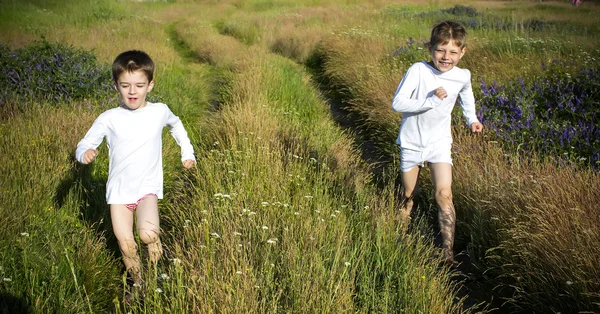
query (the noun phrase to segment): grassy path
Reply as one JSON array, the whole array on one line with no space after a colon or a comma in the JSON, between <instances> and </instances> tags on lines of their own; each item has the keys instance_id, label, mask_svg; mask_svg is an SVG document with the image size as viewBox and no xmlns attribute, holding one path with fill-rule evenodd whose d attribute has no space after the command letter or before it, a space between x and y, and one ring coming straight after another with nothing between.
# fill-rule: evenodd
<instances>
[{"instance_id":1,"label":"grassy path","mask_svg":"<svg viewBox=\"0 0 600 314\"><path fill-rule=\"evenodd\" d=\"M0 37L20 47L43 34L47 39L93 50L104 65L126 46L146 50L157 60L157 83L150 97L166 103L183 119L197 153L198 165L192 172L181 169L178 145L164 132L165 199L161 203L161 224L166 255L156 268L147 268L144 300L130 307L123 307L120 253L116 249L104 198L107 164L105 145L93 167L82 167L72 160L72 150L97 115L113 103L85 100L53 105L40 100L26 100L25 111L0 116L0 187L0 297L0 308L37 313L144 312L196 313L363 312L447 313L478 311L470 306L491 296L507 296L504 310L594 310L597 298L597 249L592 240L597 231L598 174L513 158L492 141L456 133L455 200L460 215L456 249L467 252L476 267L464 272L470 277L457 277L437 267L438 252L432 245L435 207L427 192L419 200L421 213L409 234L401 234L393 218L398 207L395 138L399 119L387 106L406 62L423 55L416 44L403 50L397 47L411 35L418 41L433 19L472 13L468 10L440 11L442 4L418 5L409 1L311 1L244 1L144 3L105 0L64 5L33 0L26 2L0 3ZM507 31L475 30L467 67L509 77L518 67L536 74L526 60L575 54L574 48L541 38L545 33L523 33L523 27ZM596 11L591 7L574 12L559 4L531 4L486 1L524 24L520 4L534 12L581 18L583 26L596 24L582 20ZM527 35L538 44L541 39L549 50L516 49ZM423 191L430 191L431 183L424 174Z\"/></svg>"}]
</instances>

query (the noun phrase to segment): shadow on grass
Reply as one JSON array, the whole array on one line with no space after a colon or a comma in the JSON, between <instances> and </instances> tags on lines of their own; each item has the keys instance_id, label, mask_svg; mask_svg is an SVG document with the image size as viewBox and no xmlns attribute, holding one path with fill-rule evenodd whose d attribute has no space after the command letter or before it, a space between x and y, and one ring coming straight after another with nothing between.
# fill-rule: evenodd
<instances>
[{"instance_id":1,"label":"shadow on grass","mask_svg":"<svg viewBox=\"0 0 600 314\"><path fill-rule=\"evenodd\" d=\"M71 168L70 173L61 182L55 193L53 204L56 208L62 207L68 200L70 193L78 194L81 199L79 202L79 210L81 219L88 225L93 227L97 232L99 236L103 235L106 239L107 249L116 257L120 257L121 255L117 241L112 231L112 225L109 208L105 198L106 192L106 179L95 177L92 171L95 164L85 165L78 162L73 155L70 159Z\"/></svg>"},{"instance_id":2,"label":"shadow on grass","mask_svg":"<svg viewBox=\"0 0 600 314\"><path fill-rule=\"evenodd\" d=\"M5 292L0 292L0 314L24 313L22 314L34 313L24 298L15 296L9 293Z\"/></svg>"}]
</instances>

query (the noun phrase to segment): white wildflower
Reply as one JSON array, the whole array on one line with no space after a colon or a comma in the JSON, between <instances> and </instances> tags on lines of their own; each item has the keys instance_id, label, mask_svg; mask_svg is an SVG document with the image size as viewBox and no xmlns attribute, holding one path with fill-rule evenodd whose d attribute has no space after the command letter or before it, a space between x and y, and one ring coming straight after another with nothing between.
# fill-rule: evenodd
<instances>
[{"instance_id":1,"label":"white wildflower","mask_svg":"<svg viewBox=\"0 0 600 314\"><path fill-rule=\"evenodd\" d=\"M160 288L156 288L155 292L160 293L162 293L164 291Z\"/></svg>"},{"instance_id":2,"label":"white wildflower","mask_svg":"<svg viewBox=\"0 0 600 314\"><path fill-rule=\"evenodd\" d=\"M181 260L178 258L174 258L170 260L172 261L171 262L174 264L181 264Z\"/></svg>"},{"instance_id":3,"label":"white wildflower","mask_svg":"<svg viewBox=\"0 0 600 314\"><path fill-rule=\"evenodd\" d=\"M263 225L262 228L264 230L268 230L269 228L267 226Z\"/></svg>"},{"instance_id":4,"label":"white wildflower","mask_svg":"<svg viewBox=\"0 0 600 314\"><path fill-rule=\"evenodd\" d=\"M343 264L347 267L351 265L351 263L346 261L346 262Z\"/></svg>"},{"instance_id":5,"label":"white wildflower","mask_svg":"<svg viewBox=\"0 0 600 314\"><path fill-rule=\"evenodd\" d=\"M27 232L21 232L20 235L23 236L28 237L31 235Z\"/></svg>"},{"instance_id":6,"label":"white wildflower","mask_svg":"<svg viewBox=\"0 0 600 314\"><path fill-rule=\"evenodd\" d=\"M267 243L271 244L275 244L278 240L277 238L272 238L268 240L267 239Z\"/></svg>"},{"instance_id":7,"label":"white wildflower","mask_svg":"<svg viewBox=\"0 0 600 314\"><path fill-rule=\"evenodd\" d=\"M170 279L170 276L168 274L164 273L162 273L161 275L160 273L159 279L162 280L166 280Z\"/></svg>"},{"instance_id":8,"label":"white wildflower","mask_svg":"<svg viewBox=\"0 0 600 314\"><path fill-rule=\"evenodd\" d=\"M220 238L220 235L218 233L214 232L210 233L210 235L214 238Z\"/></svg>"},{"instance_id":9,"label":"white wildflower","mask_svg":"<svg viewBox=\"0 0 600 314\"><path fill-rule=\"evenodd\" d=\"M13 280L10 278L5 277L4 279L3 277L3 281L6 282L10 282Z\"/></svg>"}]
</instances>

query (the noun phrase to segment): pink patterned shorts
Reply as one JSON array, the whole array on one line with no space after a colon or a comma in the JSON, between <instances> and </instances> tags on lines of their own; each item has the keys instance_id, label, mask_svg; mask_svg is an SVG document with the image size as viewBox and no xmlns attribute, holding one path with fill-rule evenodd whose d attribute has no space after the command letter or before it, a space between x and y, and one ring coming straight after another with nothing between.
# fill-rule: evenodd
<instances>
[{"instance_id":1,"label":"pink patterned shorts","mask_svg":"<svg viewBox=\"0 0 600 314\"><path fill-rule=\"evenodd\" d=\"M150 196L154 196L157 197L157 195L153 193L149 193L143 196L138 200L134 203L129 204L125 204L125 205L130 211L134 211L138 208L137 207L141 201Z\"/></svg>"}]
</instances>

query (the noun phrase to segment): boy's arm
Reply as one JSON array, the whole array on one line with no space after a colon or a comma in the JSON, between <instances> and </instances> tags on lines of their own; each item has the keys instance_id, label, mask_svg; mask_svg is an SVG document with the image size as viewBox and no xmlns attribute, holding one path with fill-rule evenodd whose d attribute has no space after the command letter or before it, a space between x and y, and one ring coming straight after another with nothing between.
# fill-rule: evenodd
<instances>
[{"instance_id":1,"label":"boy's arm","mask_svg":"<svg viewBox=\"0 0 600 314\"><path fill-rule=\"evenodd\" d=\"M416 65L412 65L407 71L398 87L392 102L392 107L395 112L410 112L415 113L427 111L442 103L442 100L432 93L431 96L421 99L412 99L412 95L420 83L421 77L419 67Z\"/></svg>"},{"instance_id":2,"label":"boy's arm","mask_svg":"<svg viewBox=\"0 0 600 314\"><path fill-rule=\"evenodd\" d=\"M85 153L89 150L94 150L102 143L103 139L106 134L106 125L104 121L104 116L100 115L94 122L92 126L88 131L82 140L78 143L75 154L76 159L81 163L85 164L90 162L85 162L84 158Z\"/></svg>"},{"instance_id":3,"label":"boy's arm","mask_svg":"<svg viewBox=\"0 0 600 314\"><path fill-rule=\"evenodd\" d=\"M468 78L467 82L459 94L461 98L463 115L469 126L476 122L480 123L477 117L476 113L475 100L472 88L471 80L471 76L470 72L466 69L466 73L468 73Z\"/></svg>"},{"instance_id":4,"label":"boy's arm","mask_svg":"<svg viewBox=\"0 0 600 314\"><path fill-rule=\"evenodd\" d=\"M171 110L167 108L167 125L170 129L171 134L181 148L181 152L182 156L181 160L185 165L185 161L190 160L195 161L194 151L187 133L181 121L177 116L173 114Z\"/></svg>"}]
</instances>

